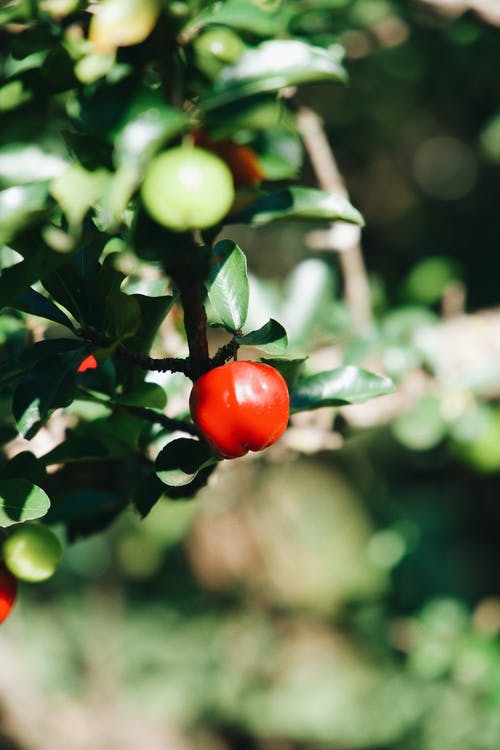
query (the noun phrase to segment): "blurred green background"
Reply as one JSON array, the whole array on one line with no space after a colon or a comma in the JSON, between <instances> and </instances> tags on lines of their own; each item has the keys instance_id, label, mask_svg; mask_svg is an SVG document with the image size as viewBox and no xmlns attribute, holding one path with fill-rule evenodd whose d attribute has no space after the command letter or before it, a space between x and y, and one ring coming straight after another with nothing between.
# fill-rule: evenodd
<instances>
[{"instance_id":1,"label":"blurred green background","mask_svg":"<svg viewBox=\"0 0 500 750\"><path fill-rule=\"evenodd\" d=\"M0 749L5 750L126 750L140 746L149 750L494 750L500 747L500 405L499 287L500 29L476 12L446 17L420 1L337 0L303 15L308 34L337 36L347 49L348 87L312 86L301 91L300 101L320 112L353 201L367 219L363 243L378 331L362 340L343 340L346 315L336 257L306 250L303 233L291 227L253 232L243 242L254 277L253 310L257 317L287 294L280 311L295 350L336 340L349 362L382 361L408 398L385 416L368 405L322 415L338 439L338 447L321 444L302 452L292 446L264 457L226 463L212 483L193 501L161 501L143 523L129 513L105 533L69 546L59 574L42 587L24 585L15 611L0 633ZM306 311L293 304L304 284L318 283L317 306ZM314 183L306 162L303 174ZM455 315L442 323L441 312Z\"/></svg>"}]
</instances>

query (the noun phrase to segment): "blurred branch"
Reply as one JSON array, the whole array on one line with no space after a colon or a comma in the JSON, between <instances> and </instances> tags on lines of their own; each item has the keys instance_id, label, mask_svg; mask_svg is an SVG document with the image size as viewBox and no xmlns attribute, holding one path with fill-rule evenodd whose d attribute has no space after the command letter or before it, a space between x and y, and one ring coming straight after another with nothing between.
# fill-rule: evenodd
<instances>
[{"instance_id":1,"label":"blurred branch","mask_svg":"<svg viewBox=\"0 0 500 750\"><path fill-rule=\"evenodd\" d=\"M457 17L468 11L472 11L476 13L484 20L489 23L496 26L500 26L500 5L498 0L419 0L423 3L431 6L439 12L445 15L453 17Z\"/></svg>"},{"instance_id":2,"label":"blurred branch","mask_svg":"<svg viewBox=\"0 0 500 750\"><path fill-rule=\"evenodd\" d=\"M320 231L311 233L309 238L311 247L318 249L329 249L337 251L339 255L339 262L343 275L346 301L351 312L354 331L359 334L365 332L372 327L372 317L369 285L361 248L361 231L359 227L343 222L335 222L327 232ZM316 112L306 107L301 107L297 114L297 121L300 132L320 187L329 192L336 193L348 198L348 193L325 133L322 120Z\"/></svg>"}]
</instances>

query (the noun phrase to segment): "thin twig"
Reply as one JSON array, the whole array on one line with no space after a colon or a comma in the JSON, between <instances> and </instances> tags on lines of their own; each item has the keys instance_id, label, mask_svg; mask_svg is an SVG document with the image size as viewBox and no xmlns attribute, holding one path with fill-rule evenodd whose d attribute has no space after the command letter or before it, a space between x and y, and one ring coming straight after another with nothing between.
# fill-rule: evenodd
<instances>
[{"instance_id":1,"label":"thin twig","mask_svg":"<svg viewBox=\"0 0 500 750\"><path fill-rule=\"evenodd\" d=\"M351 312L355 333L364 333L372 327L372 317L369 284L361 249L359 228L344 222L336 222L329 233L322 233L322 246L339 251L339 262L343 275L346 301ZM349 198L348 193L326 136L321 118L312 110L306 107L301 107L297 114L298 127L320 187L329 192L334 192Z\"/></svg>"},{"instance_id":2,"label":"thin twig","mask_svg":"<svg viewBox=\"0 0 500 750\"><path fill-rule=\"evenodd\" d=\"M180 419L172 418L145 407L116 403L110 404L113 410L120 410L125 411L139 418L152 423L158 424L170 431L181 431L199 438L202 436L195 425Z\"/></svg>"},{"instance_id":3,"label":"thin twig","mask_svg":"<svg viewBox=\"0 0 500 750\"><path fill-rule=\"evenodd\" d=\"M190 358L178 358L174 357L158 358L154 358L132 352L127 349L122 345L118 345L115 350L116 356L147 371L168 372L181 372L190 378L191 366ZM79 336L84 340L99 347L108 348L114 344L113 340L94 331L85 329L78 332Z\"/></svg>"},{"instance_id":4,"label":"thin twig","mask_svg":"<svg viewBox=\"0 0 500 750\"><path fill-rule=\"evenodd\" d=\"M219 348L218 350L211 360L211 363L213 367L224 365L228 360L235 358L236 355L239 348L239 345L234 338L227 343Z\"/></svg>"}]
</instances>

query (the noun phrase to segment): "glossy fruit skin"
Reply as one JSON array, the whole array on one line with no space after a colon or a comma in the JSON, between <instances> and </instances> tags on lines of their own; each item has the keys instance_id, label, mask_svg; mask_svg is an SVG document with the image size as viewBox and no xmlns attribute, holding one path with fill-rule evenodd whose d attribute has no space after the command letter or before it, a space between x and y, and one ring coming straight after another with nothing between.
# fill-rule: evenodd
<instances>
[{"instance_id":1,"label":"glossy fruit skin","mask_svg":"<svg viewBox=\"0 0 500 750\"><path fill-rule=\"evenodd\" d=\"M13 574L9 571L3 562L0 562L0 624L4 622L10 614L15 602L17 594L17 580Z\"/></svg>"},{"instance_id":2,"label":"glossy fruit skin","mask_svg":"<svg viewBox=\"0 0 500 750\"><path fill-rule=\"evenodd\" d=\"M190 409L193 420L200 430L214 453L221 458L236 458L244 455L249 451L261 451L276 442L286 429L289 417L289 394L285 380L275 368L263 363L244 361L235 361L211 370L195 381L190 397Z\"/></svg>"},{"instance_id":3,"label":"glossy fruit skin","mask_svg":"<svg viewBox=\"0 0 500 750\"><path fill-rule=\"evenodd\" d=\"M146 209L157 222L175 231L186 231L210 227L220 222L231 208L234 198L234 185L230 170L220 158L205 149L187 146L180 146L164 152L154 158L147 169L142 186L141 194Z\"/></svg>"},{"instance_id":4,"label":"glossy fruit skin","mask_svg":"<svg viewBox=\"0 0 500 750\"><path fill-rule=\"evenodd\" d=\"M96 369L98 365L97 361L94 355L90 354L81 362L77 369L77 372L80 373L84 372L90 369Z\"/></svg>"},{"instance_id":5,"label":"glossy fruit skin","mask_svg":"<svg viewBox=\"0 0 500 750\"><path fill-rule=\"evenodd\" d=\"M62 546L57 536L46 526L36 523L24 523L15 529L6 539L3 544L3 556L6 567L18 579L30 582L37 582L45 580L52 576L56 569L62 556Z\"/></svg>"}]
</instances>

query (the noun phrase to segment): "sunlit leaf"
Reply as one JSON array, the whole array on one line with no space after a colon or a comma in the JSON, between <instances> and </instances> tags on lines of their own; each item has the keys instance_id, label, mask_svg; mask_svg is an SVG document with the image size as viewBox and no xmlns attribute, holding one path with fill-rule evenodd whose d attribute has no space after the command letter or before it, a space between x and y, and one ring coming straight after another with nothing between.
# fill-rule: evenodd
<instances>
[{"instance_id":1,"label":"sunlit leaf","mask_svg":"<svg viewBox=\"0 0 500 750\"><path fill-rule=\"evenodd\" d=\"M240 213L230 216L229 221L236 223L247 223L254 227L264 226L276 221L290 220L335 222L339 220L363 226L363 218L347 199L342 196L317 189L293 186L270 193L259 200Z\"/></svg>"},{"instance_id":2,"label":"sunlit leaf","mask_svg":"<svg viewBox=\"0 0 500 750\"><path fill-rule=\"evenodd\" d=\"M239 247L233 242L229 240L222 240L216 244L213 251L214 260L209 277L205 282L212 307L218 322L231 332L238 331L244 324L248 313L249 292L246 257Z\"/></svg>"},{"instance_id":3,"label":"sunlit leaf","mask_svg":"<svg viewBox=\"0 0 500 750\"><path fill-rule=\"evenodd\" d=\"M13 524L21 522L40 518L46 514L50 506L50 501L47 495L41 488L22 478L12 478L10 479L0 479L0 527L7 527Z\"/></svg>"},{"instance_id":4,"label":"sunlit leaf","mask_svg":"<svg viewBox=\"0 0 500 750\"><path fill-rule=\"evenodd\" d=\"M217 462L217 458L214 457L206 444L196 440L187 438L179 438L169 443L159 454L155 463L155 471L160 480L168 486L179 487L189 484L201 470Z\"/></svg>"},{"instance_id":5,"label":"sunlit leaf","mask_svg":"<svg viewBox=\"0 0 500 750\"><path fill-rule=\"evenodd\" d=\"M305 411L327 406L339 406L364 402L371 398L394 392L394 385L390 379L382 375L378 375L351 365L331 370L314 374L300 379L291 393L291 412Z\"/></svg>"}]
</instances>

